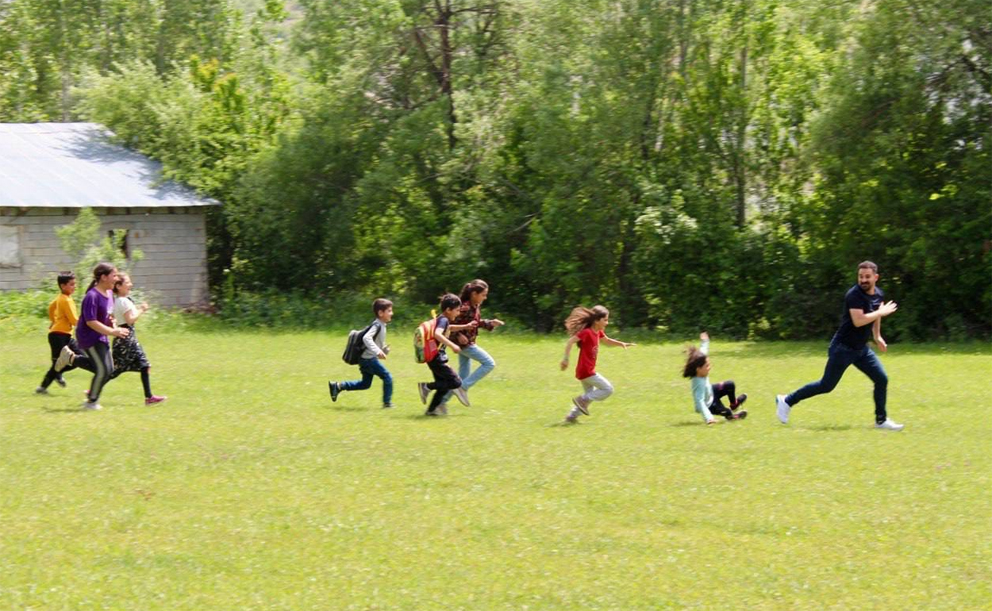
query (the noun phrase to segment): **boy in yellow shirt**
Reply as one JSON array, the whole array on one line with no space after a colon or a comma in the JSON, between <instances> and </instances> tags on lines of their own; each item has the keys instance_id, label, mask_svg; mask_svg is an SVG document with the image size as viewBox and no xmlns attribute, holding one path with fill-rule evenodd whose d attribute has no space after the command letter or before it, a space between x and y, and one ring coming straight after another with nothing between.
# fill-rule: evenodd
<instances>
[{"instance_id":1,"label":"boy in yellow shirt","mask_svg":"<svg viewBox=\"0 0 992 611\"><path fill-rule=\"evenodd\" d=\"M52 365L46 373L41 385L34 391L39 394L47 394L49 385L54 381L64 388L66 384L62 376L63 372L79 367L92 371L89 360L81 351L72 336L78 317L75 303L71 296L76 288L76 278L72 271L59 272L57 280L61 293L49 304L48 313L50 321L48 340L50 346ZM65 364L63 368L56 369L56 364L64 347L68 347L75 355L70 364Z\"/></svg>"}]
</instances>

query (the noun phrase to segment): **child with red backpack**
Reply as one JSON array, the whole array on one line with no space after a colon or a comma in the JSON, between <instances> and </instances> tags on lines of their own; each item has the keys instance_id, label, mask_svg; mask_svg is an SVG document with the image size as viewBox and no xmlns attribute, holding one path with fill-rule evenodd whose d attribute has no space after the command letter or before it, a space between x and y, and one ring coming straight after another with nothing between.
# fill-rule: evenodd
<instances>
[{"instance_id":1,"label":"child with red backpack","mask_svg":"<svg viewBox=\"0 0 992 611\"><path fill-rule=\"evenodd\" d=\"M464 325L452 325L451 321L457 317L461 302L459 296L449 293L442 296L439 307L441 314L434 319L425 324L432 328L432 337L425 337L423 358L433 374L434 382L417 384L422 403L426 404L431 390L436 391L424 415L431 416L440 416L447 415L447 409L441 404L448 391L452 391L463 405L469 406L467 394L462 387L462 380L448 364L446 348L450 348L456 354L460 352L459 347L447 337L449 333L474 326L474 322ZM435 344L437 347L436 352L432 349Z\"/></svg>"}]
</instances>

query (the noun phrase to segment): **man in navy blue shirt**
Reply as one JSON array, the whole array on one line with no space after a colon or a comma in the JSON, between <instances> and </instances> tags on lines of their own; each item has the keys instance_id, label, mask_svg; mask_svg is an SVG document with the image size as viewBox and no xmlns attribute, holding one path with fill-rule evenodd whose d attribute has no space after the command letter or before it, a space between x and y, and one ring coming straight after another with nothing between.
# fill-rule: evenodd
<instances>
[{"instance_id":1,"label":"man in navy blue shirt","mask_svg":"<svg viewBox=\"0 0 992 611\"><path fill-rule=\"evenodd\" d=\"M888 419L886 409L887 375L879 359L866 343L872 337L881 352L886 352L887 345L880 332L882 318L895 312L898 306L894 301L884 302L884 292L875 285L879 277L876 264L870 261L864 261L858 265L858 284L847 290L841 324L833 337L828 350L828 359L822 379L808 384L788 395L778 395L776 399L777 417L783 423L787 423L791 409L802 400L821 394L829 393L834 389L848 367L853 365L868 376L874 382L875 427L882 430L901 431L905 426Z\"/></svg>"}]
</instances>

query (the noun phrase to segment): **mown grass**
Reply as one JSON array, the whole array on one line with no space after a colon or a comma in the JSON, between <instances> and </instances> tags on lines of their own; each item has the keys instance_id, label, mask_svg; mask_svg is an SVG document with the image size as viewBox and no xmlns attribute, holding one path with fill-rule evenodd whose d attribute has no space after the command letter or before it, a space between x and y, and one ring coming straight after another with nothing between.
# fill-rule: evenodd
<instances>
[{"instance_id":1,"label":"mown grass","mask_svg":"<svg viewBox=\"0 0 992 611\"><path fill-rule=\"evenodd\" d=\"M77 412L89 374L71 371L68 388L43 397L31 394L46 367L44 326L0 330L0 609L287 609L981 609L992 599L989 443L992 350L985 344L893 346L883 360L890 376L890 414L908 427L899 435L872 430L871 382L852 369L833 393L798 406L788 427L776 423L772 397L820 376L827 343L712 343L713 379L733 378L750 395L748 420L706 428L692 410L687 382L679 377L682 344L662 343L601 350L599 369L618 390L577 427L559 425L579 384L558 366L564 338L492 334L479 342L497 359L498 369L472 392L472 408L453 404L448 419L425 419L414 382L430 379L425 366L414 364L407 329L391 329L389 367L397 381L396 410L380 410L380 386L330 402L325 381L353 377L357 370L340 362L344 333L229 333L203 326L176 332L155 324L140 335L153 364L153 389L170 397L162 406L144 407L138 375L128 374L106 387L102 413Z\"/></svg>"}]
</instances>

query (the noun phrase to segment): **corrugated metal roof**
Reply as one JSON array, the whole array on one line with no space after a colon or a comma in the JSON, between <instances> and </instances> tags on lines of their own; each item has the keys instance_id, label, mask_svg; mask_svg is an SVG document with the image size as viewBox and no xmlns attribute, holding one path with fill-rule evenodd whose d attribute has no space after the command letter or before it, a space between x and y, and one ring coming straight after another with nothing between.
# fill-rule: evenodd
<instances>
[{"instance_id":1,"label":"corrugated metal roof","mask_svg":"<svg viewBox=\"0 0 992 611\"><path fill-rule=\"evenodd\" d=\"M198 196L193 190L172 181L162 181L161 165L145 156L110 142L109 131L94 123L0 124L0 207L173 207L219 205L215 200Z\"/></svg>"}]
</instances>

